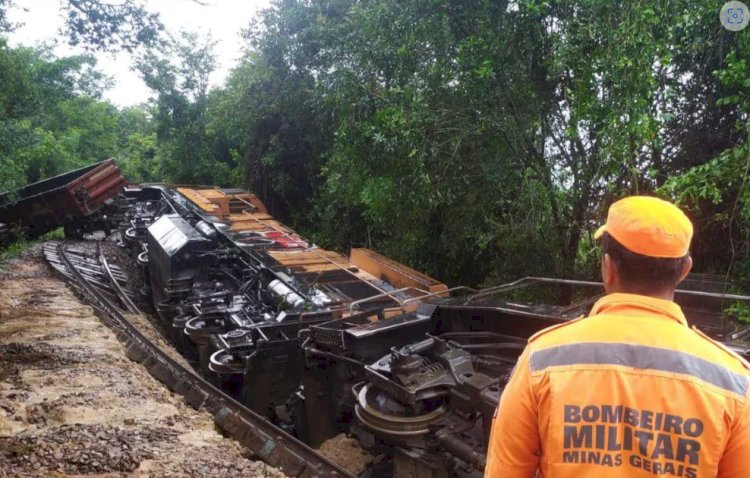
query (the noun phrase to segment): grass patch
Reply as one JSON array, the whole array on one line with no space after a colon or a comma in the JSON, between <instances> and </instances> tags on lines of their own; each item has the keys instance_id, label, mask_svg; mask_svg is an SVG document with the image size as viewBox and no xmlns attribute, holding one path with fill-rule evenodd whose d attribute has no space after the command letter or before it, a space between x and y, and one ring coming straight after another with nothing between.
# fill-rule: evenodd
<instances>
[{"instance_id":1,"label":"grass patch","mask_svg":"<svg viewBox=\"0 0 750 478\"><path fill-rule=\"evenodd\" d=\"M750 324L750 307L748 304L740 302L735 302L725 309L728 316L733 318L744 324Z\"/></svg>"},{"instance_id":2,"label":"grass patch","mask_svg":"<svg viewBox=\"0 0 750 478\"><path fill-rule=\"evenodd\" d=\"M0 263L4 263L21 255L32 246L39 243L51 240L58 240L64 238L64 232L63 228L58 228L43 235L33 240L29 240L25 238L21 238L10 244L4 248L0 249Z\"/></svg>"},{"instance_id":3,"label":"grass patch","mask_svg":"<svg viewBox=\"0 0 750 478\"><path fill-rule=\"evenodd\" d=\"M28 249L32 243L32 242L22 238L10 244L4 249L0 253L0 262L6 262L11 259L15 258L21 255L24 251Z\"/></svg>"}]
</instances>

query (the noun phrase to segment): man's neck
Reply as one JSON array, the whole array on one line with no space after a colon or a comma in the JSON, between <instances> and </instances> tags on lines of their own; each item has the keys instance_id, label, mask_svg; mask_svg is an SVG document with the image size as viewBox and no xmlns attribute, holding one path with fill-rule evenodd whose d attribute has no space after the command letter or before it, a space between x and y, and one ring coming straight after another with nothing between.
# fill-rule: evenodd
<instances>
[{"instance_id":1,"label":"man's neck","mask_svg":"<svg viewBox=\"0 0 750 478\"><path fill-rule=\"evenodd\" d=\"M640 295L668 301L674 301L675 289L657 292L651 291L632 290L624 289L618 290L608 290L606 294L616 293L620 293Z\"/></svg>"}]
</instances>

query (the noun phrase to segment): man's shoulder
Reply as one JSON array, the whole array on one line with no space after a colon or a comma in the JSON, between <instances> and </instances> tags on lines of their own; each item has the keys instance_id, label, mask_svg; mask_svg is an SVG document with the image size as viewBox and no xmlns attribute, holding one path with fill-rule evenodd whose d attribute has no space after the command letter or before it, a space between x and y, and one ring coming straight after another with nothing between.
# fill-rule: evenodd
<instances>
[{"instance_id":1,"label":"man's shoulder","mask_svg":"<svg viewBox=\"0 0 750 478\"><path fill-rule=\"evenodd\" d=\"M690 328L683 326L677 334L666 337L662 345L651 345L671 349L680 350L708 361L722 365L735 372L750 377L750 363L727 345L713 339L695 327ZM542 330L536 333L529 338L528 344L530 351L545 349L551 346L561 345L586 341L586 337L593 336L601 337L601 328L604 324L596 320L598 316L582 317L576 319L565 321ZM613 334L613 338L618 334Z\"/></svg>"},{"instance_id":2,"label":"man's shoulder","mask_svg":"<svg viewBox=\"0 0 750 478\"><path fill-rule=\"evenodd\" d=\"M587 318L582 316L575 319L565 321L555 325L546 328L536 333L529 338L529 344L536 344L547 340L561 333L568 331L570 327L575 326L575 324L579 324Z\"/></svg>"},{"instance_id":3,"label":"man's shoulder","mask_svg":"<svg viewBox=\"0 0 750 478\"><path fill-rule=\"evenodd\" d=\"M720 360L724 365L728 366L738 372L750 375L750 363L727 345L711 338L695 326L690 329L706 348L712 351L718 360Z\"/></svg>"}]
</instances>

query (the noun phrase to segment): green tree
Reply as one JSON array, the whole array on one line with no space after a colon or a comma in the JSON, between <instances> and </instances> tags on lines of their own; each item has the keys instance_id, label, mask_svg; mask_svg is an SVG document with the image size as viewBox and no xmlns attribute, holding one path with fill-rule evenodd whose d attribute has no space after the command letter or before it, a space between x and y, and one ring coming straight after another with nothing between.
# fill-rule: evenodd
<instances>
[{"instance_id":1,"label":"green tree","mask_svg":"<svg viewBox=\"0 0 750 478\"><path fill-rule=\"evenodd\" d=\"M319 241L343 249L352 244L368 244L451 282L495 282L530 273L571 277L595 273L591 233L604 216L606 204L627 193L651 193L672 176L709 160L737 140L736 112L714 104L726 86L705 70L723 68L734 40L716 22L717 3L680 0L611 3L603 0L430 2L384 0L311 2L279 0L248 33L251 51L229 85L227 101L243 98L241 118L233 126L235 143L241 145L250 183L274 203L289 203L308 214L306 221ZM301 125L287 130L280 145L277 124L292 124L313 118L318 135ZM291 201L303 180L312 188L312 213L305 201ZM278 159L287 144L304 144L289 162ZM690 140L718 133L706 148L696 149Z\"/></svg>"},{"instance_id":2,"label":"green tree","mask_svg":"<svg viewBox=\"0 0 750 478\"><path fill-rule=\"evenodd\" d=\"M750 141L750 120L750 36L746 34L736 36L726 43L727 53L725 59L711 74L720 84L714 91L711 104L704 107L715 115L721 114L722 120L718 129L715 123L706 127L717 136L711 138L708 154L712 156L709 161L692 166L681 174L670 178L659 191L665 195L677 200L688 209L699 233L693 243L693 254L700 256L707 271L726 275L740 283L750 283ZM692 141L686 141L687 151L695 151L696 147Z\"/></svg>"},{"instance_id":3,"label":"green tree","mask_svg":"<svg viewBox=\"0 0 750 478\"><path fill-rule=\"evenodd\" d=\"M118 112L110 105L104 104L89 95L100 95L101 76L93 70L94 59L86 56L55 58L47 49L11 48L0 39L0 155L3 159L4 166L0 172L0 190L14 189L27 182L41 179L113 154L112 141L113 137L109 128Z\"/></svg>"},{"instance_id":4,"label":"green tree","mask_svg":"<svg viewBox=\"0 0 750 478\"><path fill-rule=\"evenodd\" d=\"M231 171L237 167L232 157L216 155L214 151L214 133L211 128L210 105L214 100L208 89L209 76L215 67L215 58L212 52L215 43L209 38L202 41L194 34L183 32L179 38L171 41L168 45L157 50L149 50L138 60L138 67L147 86L157 94L152 112L156 137L158 173L162 180L183 183L229 185L236 184L236 175Z\"/></svg>"},{"instance_id":5,"label":"green tree","mask_svg":"<svg viewBox=\"0 0 750 478\"><path fill-rule=\"evenodd\" d=\"M138 0L124 0L116 2L93 0L66 0L61 4L65 15L65 34L70 45L81 46L93 50L113 51L120 50L132 51L138 48L152 46L158 43L164 27L160 20L159 16L146 10L144 1ZM11 24L7 19L7 10L15 5L14 0L0 0L0 34L13 30L17 25Z\"/></svg>"},{"instance_id":6,"label":"green tree","mask_svg":"<svg viewBox=\"0 0 750 478\"><path fill-rule=\"evenodd\" d=\"M120 111L116 128L117 134L117 151L120 167L128 179L133 182L158 182L160 179L158 175L157 150L156 137L150 108L146 105L125 108Z\"/></svg>"}]
</instances>

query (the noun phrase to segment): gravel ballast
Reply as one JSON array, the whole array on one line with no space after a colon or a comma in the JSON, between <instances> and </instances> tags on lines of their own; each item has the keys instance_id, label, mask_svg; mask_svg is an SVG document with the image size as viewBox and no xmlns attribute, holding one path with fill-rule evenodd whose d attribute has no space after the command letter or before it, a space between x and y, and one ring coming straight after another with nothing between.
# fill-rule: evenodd
<instances>
[{"instance_id":1,"label":"gravel ballast","mask_svg":"<svg viewBox=\"0 0 750 478\"><path fill-rule=\"evenodd\" d=\"M109 330L95 317L91 308L79 302L63 282L51 276L38 251L0 265L0 477L133 476L140 477L235 476L283 478L283 474L256 460L235 441L225 438L217 431L210 415L190 408L149 375L143 367L127 359L123 347Z\"/></svg>"}]
</instances>

